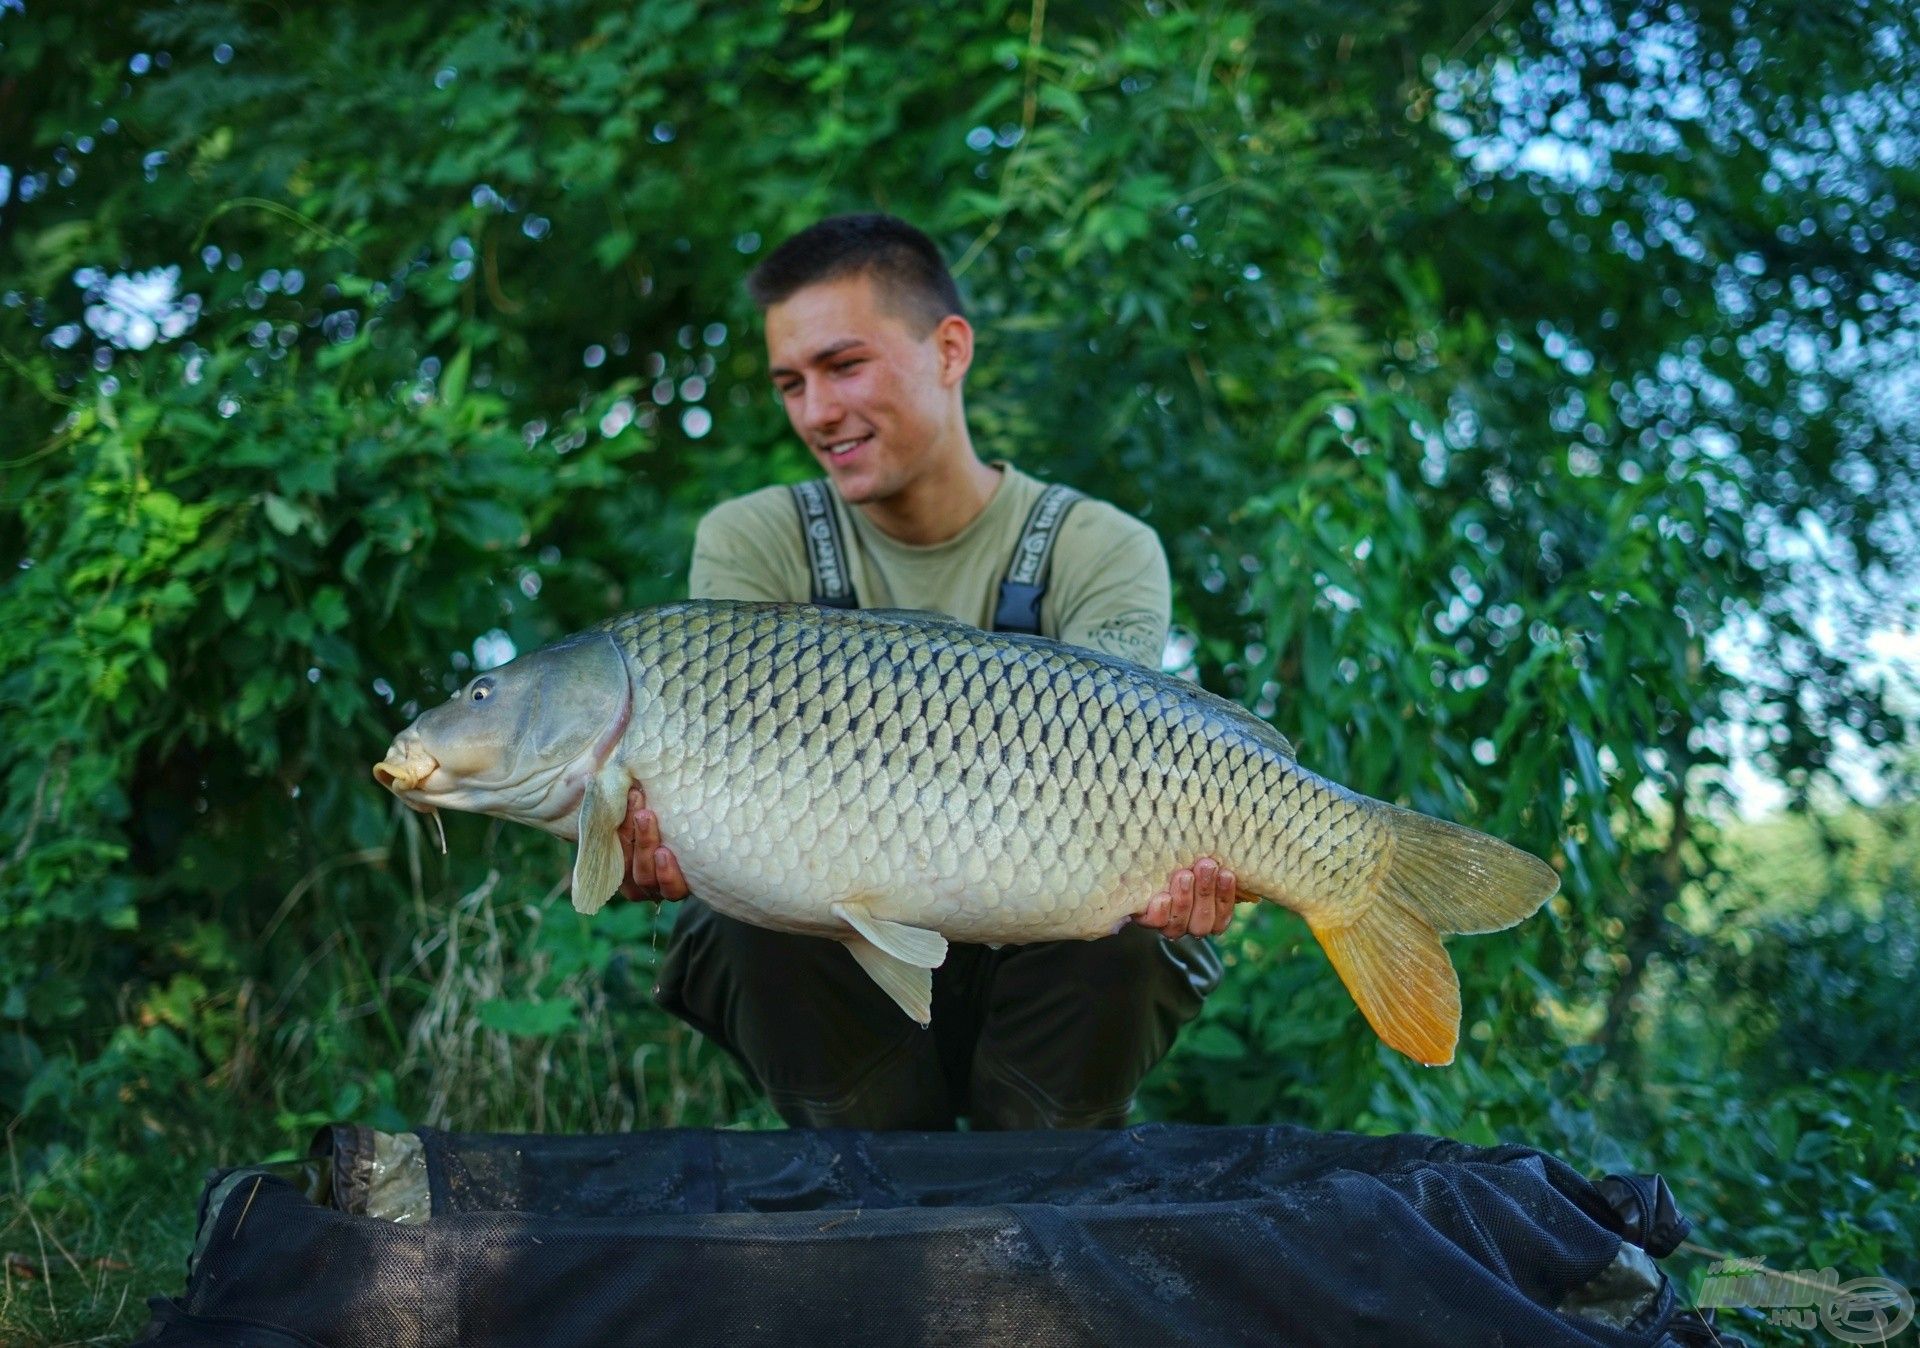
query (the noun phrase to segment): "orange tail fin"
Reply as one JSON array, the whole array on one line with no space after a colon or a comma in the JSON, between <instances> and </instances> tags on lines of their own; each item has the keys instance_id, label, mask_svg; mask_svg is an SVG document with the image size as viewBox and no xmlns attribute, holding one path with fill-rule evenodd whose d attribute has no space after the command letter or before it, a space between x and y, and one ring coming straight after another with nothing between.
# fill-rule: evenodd
<instances>
[{"instance_id":1,"label":"orange tail fin","mask_svg":"<svg viewBox=\"0 0 1920 1348\"><path fill-rule=\"evenodd\" d=\"M1459 1030L1460 1000L1458 980L1440 939L1442 933L1480 933L1508 928L1535 912L1558 888L1559 876L1541 860L1484 834L1389 805L1379 804L1393 833L1393 844L1372 901L1358 918L1343 925L1311 923L1312 930L1368 1021L1386 1044L1426 1065L1443 1065L1453 1060Z\"/></svg>"}]
</instances>

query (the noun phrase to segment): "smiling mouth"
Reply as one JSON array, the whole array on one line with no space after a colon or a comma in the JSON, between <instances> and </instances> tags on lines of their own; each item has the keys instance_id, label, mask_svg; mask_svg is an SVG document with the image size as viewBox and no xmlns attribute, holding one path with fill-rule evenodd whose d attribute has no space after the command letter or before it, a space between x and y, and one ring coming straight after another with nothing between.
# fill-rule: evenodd
<instances>
[{"instance_id":1,"label":"smiling mouth","mask_svg":"<svg viewBox=\"0 0 1920 1348\"><path fill-rule=\"evenodd\" d=\"M833 442L823 446L823 452L831 459L840 460L866 444L872 439L872 434L861 437Z\"/></svg>"}]
</instances>

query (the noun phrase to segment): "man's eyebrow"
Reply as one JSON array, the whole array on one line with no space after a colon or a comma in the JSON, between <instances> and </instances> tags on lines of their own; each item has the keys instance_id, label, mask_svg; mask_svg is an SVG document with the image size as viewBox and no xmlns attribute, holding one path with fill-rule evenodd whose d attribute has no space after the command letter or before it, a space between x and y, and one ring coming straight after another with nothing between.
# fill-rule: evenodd
<instances>
[{"instance_id":1,"label":"man's eyebrow","mask_svg":"<svg viewBox=\"0 0 1920 1348\"><path fill-rule=\"evenodd\" d=\"M845 339L814 352L807 360L806 364L817 364L854 347L865 344L865 339L855 337ZM781 365L770 368L769 375L775 378L796 373L793 369Z\"/></svg>"}]
</instances>

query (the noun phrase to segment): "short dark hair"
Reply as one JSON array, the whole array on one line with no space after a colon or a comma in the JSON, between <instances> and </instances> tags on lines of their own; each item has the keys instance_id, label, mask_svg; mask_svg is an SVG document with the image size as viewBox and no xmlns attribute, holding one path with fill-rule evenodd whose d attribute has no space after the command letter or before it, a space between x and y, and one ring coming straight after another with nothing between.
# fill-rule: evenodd
<instances>
[{"instance_id":1,"label":"short dark hair","mask_svg":"<svg viewBox=\"0 0 1920 1348\"><path fill-rule=\"evenodd\" d=\"M936 245L926 234L903 220L879 212L828 217L788 238L751 271L746 280L747 292L762 312L807 286L862 273L873 278L890 306L916 326L922 337L948 315L965 315L957 285Z\"/></svg>"}]
</instances>

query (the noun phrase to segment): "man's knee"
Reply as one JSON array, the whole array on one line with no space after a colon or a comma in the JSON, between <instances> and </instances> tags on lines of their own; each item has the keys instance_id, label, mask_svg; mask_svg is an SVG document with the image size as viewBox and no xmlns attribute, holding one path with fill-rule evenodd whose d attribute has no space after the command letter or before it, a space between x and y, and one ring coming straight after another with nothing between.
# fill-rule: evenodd
<instances>
[{"instance_id":1,"label":"man's knee","mask_svg":"<svg viewBox=\"0 0 1920 1348\"><path fill-rule=\"evenodd\" d=\"M946 1091L927 1033L905 1019L838 942L772 931L728 918L703 905L684 911L675 928L656 993L661 1005L709 1036L739 1060L785 1120L797 1126L891 1128L952 1126Z\"/></svg>"},{"instance_id":2,"label":"man's knee","mask_svg":"<svg viewBox=\"0 0 1920 1348\"><path fill-rule=\"evenodd\" d=\"M1222 966L1209 941L1194 936L1170 941L1151 929L1129 925L1111 937L1081 944L1060 966L1062 974L1087 996L1102 1005L1122 1004L1137 1007L1141 1017L1158 1021L1170 1018L1175 1027L1193 1016L1221 978Z\"/></svg>"},{"instance_id":3,"label":"man's knee","mask_svg":"<svg viewBox=\"0 0 1920 1348\"><path fill-rule=\"evenodd\" d=\"M1110 937L1086 943L1071 964L1076 979L1090 992L1101 995L1123 995L1131 991L1135 993L1165 975L1165 939L1152 929L1129 925Z\"/></svg>"},{"instance_id":4,"label":"man's knee","mask_svg":"<svg viewBox=\"0 0 1920 1348\"><path fill-rule=\"evenodd\" d=\"M1219 976L1219 961L1205 941L1169 943L1149 929L1128 927L1115 936L1092 942L1062 942L1022 949L1004 964L995 980L991 1008L975 1055L972 1078L977 1127L1110 1127L1123 1125L1138 1084L1170 1047L1179 1028L1194 1017Z\"/></svg>"}]
</instances>

